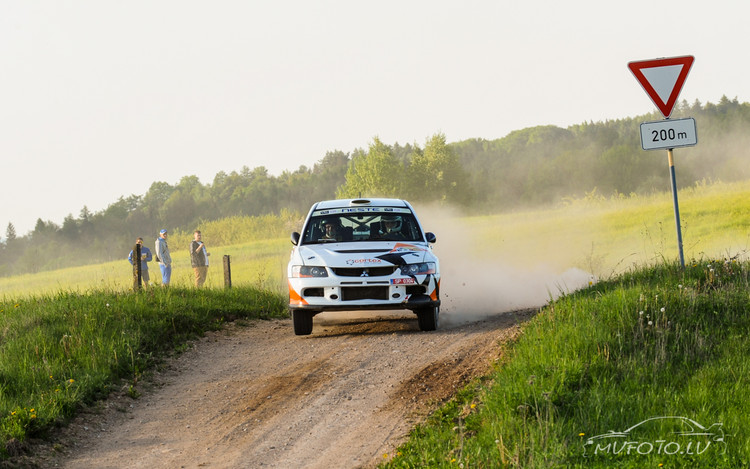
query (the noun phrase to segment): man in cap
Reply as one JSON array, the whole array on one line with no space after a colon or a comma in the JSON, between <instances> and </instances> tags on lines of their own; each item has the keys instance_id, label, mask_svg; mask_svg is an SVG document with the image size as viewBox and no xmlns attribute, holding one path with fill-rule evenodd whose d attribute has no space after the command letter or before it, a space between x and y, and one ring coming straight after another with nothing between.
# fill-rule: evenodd
<instances>
[{"instance_id":1,"label":"man in cap","mask_svg":"<svg viewBox=\"0 0 750 469\"><path fill-rule=\"evenodd\" d=\"M166 229L162 229L155 243L155 250L156 258L159 264L162 275L162 286L164 287L169 285L171 278L171 265L172 261L167 242L167 237L168 233Z\"/></svg>"}]
</instances>

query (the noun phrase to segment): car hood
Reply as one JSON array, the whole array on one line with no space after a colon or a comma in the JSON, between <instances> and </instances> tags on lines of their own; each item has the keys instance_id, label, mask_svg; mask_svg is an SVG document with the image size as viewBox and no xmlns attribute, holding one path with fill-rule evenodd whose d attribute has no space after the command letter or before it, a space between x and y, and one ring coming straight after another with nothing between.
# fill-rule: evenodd
<instances>
[{"instance_id":1,"label":"car hood","mask_svg":"<svg viewBox=\"0 0 750 469\"><path fill-rule=\"evenodd\" d=\"M399 265L430 261L434 261L435 257L426 243L414 242L365 242L361 243L336 243L299 246L295 251L302 265L325 265L333 267L351 267L364 266L371 267L389 265Z\"/></svg>"}]
</instances>

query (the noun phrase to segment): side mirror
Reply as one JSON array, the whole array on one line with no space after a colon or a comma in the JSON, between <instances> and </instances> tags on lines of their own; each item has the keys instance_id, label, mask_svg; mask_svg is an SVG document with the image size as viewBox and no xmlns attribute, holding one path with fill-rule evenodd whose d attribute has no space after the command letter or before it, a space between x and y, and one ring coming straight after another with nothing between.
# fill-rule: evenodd
<instances>
[{"instance_id":1,"label":"side mirror","mask_svg":"<svg viewBox=\"0 0 750 469\"><path fill-rule=\"evenodd\" d=\"M300 234L297 232L292 232L291 235L291 243L296 246L298 245L300 237Z\"/></svg>"},{"instance_id":2,"label":"side mirror","mask_svg":"<svg viewBox=\"0 0 750 469\"><path fill-rule=\"evenodd\" d=\"M436 241L436 236L434 233L430 232L426 232L425 235L425 237L428 243L435 243Z\"/></svg>"}]
</instances>

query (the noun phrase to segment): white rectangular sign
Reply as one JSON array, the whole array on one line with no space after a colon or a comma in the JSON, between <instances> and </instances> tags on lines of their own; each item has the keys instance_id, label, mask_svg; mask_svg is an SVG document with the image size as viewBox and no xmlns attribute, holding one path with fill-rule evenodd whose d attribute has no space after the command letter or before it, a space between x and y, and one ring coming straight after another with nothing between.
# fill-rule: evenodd
<instances>
[{"instance_id":1,"label":"white rectangular sign","mask_svg":"<svg viewBox=\"0 0 750 469\"><path fill-rule=\"evenodd\" d=\"M658 121L641 123L640 128L642 147L644 150L667 149L688 146L693 146L697 144L697 132L694 118L685 118L683 119L669 119Z\"/></svg>"}]
</instances>

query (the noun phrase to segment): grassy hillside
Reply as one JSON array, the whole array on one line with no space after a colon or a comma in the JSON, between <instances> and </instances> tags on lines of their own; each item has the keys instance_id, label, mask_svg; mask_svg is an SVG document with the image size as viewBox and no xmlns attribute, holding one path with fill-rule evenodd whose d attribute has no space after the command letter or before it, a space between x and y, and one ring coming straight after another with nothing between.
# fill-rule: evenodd
<instances>
[{"instance_id":1,"label":"grassy hillside","mask_svg":"<svg viewBox=\"0 0 750 469\"><path fill-rule=\"evenodd\" d=\"M750 327L750 263L701 260L682 270L676 263L638 269L560 299L546 306L526 327L518 342L507 347L505 360L493 374L461 391L460 395L413 432L409 440L385 467L543 468L552 467L681 467L750 467L750 411L746 397L750 389L750 343L746 340ZM610 431L622 431L636 427L623 437L607 435ZM691 429L693 434L679 434Z\"/></svg>"},{"instance_id":2,"label":"grassy hillside","mask_svg":"<svg viewBox=\"0 0 750 469\"><path fill-rule=\"evenodd\" d=\"M603 278L628 270L635 265L645 265L678 259L677 239L673 204L671 193L659 193L647 197L635 195L605 198L594 193L583 199L569 199L564 205L549 209L513 213L488 217L476 217L463 221L476 240L473 245L476 255L484 257L490 252L509 265L524 266L543 264L551 266L559 271L572 267L578 267ZM684 254L686 260L708 257L732 257L746 255L750 247L750 180L741 183L723 184L703 184L678 190Z\"/></svg>"}]
</instances>

